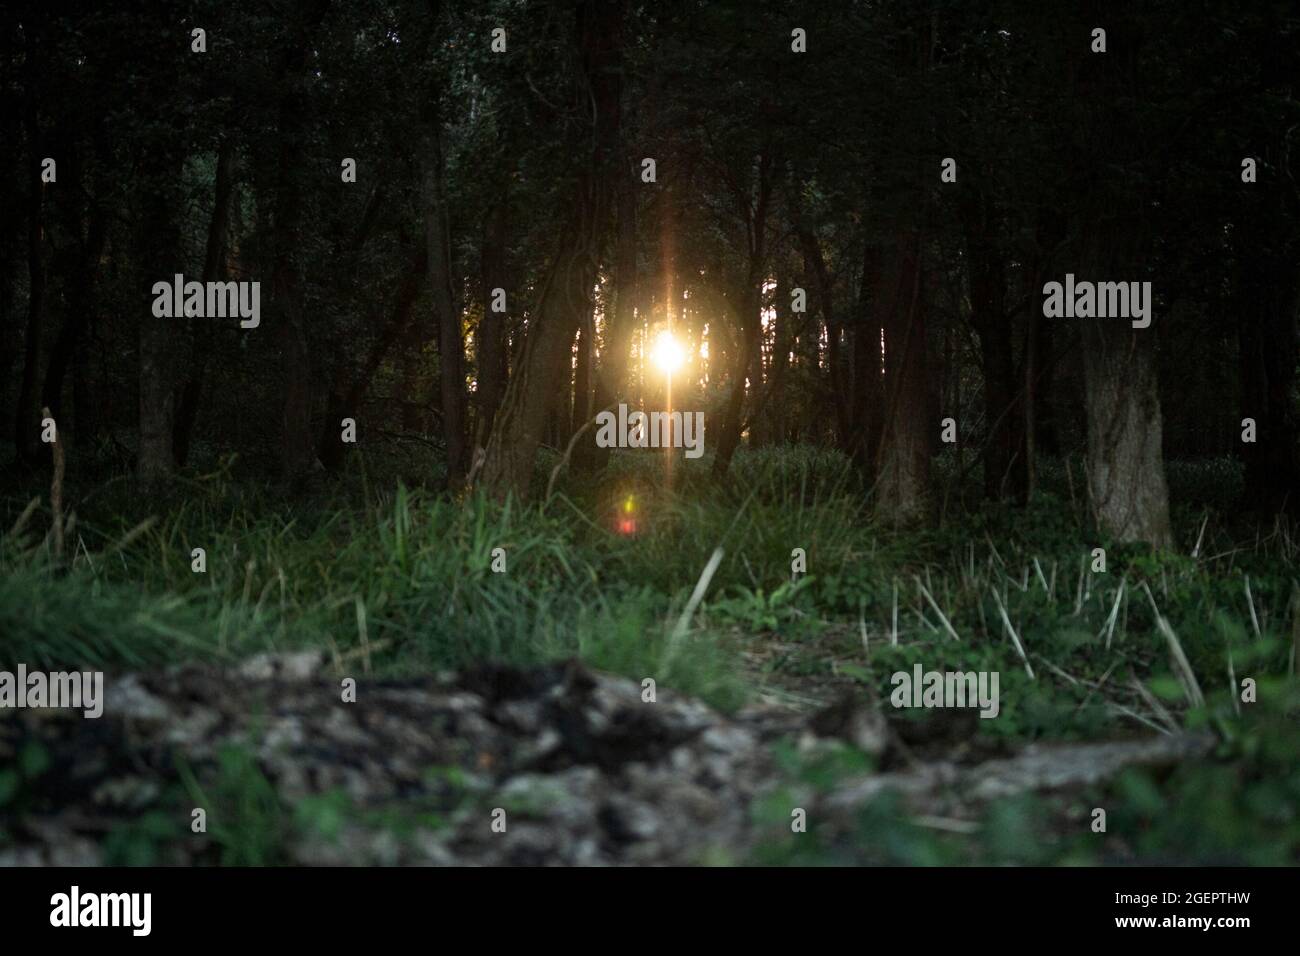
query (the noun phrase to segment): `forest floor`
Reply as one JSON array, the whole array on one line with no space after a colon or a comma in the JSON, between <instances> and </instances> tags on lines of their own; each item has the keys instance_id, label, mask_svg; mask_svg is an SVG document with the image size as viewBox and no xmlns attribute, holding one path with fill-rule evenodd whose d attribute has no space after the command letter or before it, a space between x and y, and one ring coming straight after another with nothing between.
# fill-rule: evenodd
<instances>
[{"instance_id":1,"label":"forest floor","mask_svg":"<svg viewBox=\"0 0 1300 956\"><path fill-rule=\"evenodd\" d=\"M123 480L68 480L61 555L42 489L11 489L0 549L0 668L106 671L104 717L90 720L66 711L0 710L0 862L114 863L1300 863L1300 733L1294 665L1300 638L1300 540L1284 522L1258 527L1233 510L1241 478L1230 462L1170 463L1179 549L1162 555L1097 539L1076 497L1078 464L1043 468L1043 489L1025 509L983 507L940 461L941 520L928 531L892 532L869 520L863 490L841 457L810 448L742 453L725 489L709 482L707 458L678 469L669 491L657 458L619 454L599 482L566 474L549 502L526 507L407 491L416 467L363 461L329 490L287 501L224 463L188 477L174 501L138 501ZM984 720L975 709L894 707L894 676L916 668L999 675L998 715ZM538 466L544 489L553 460ZM807 571L791 571L799 548Z\"/></svg>"}]
</instances>

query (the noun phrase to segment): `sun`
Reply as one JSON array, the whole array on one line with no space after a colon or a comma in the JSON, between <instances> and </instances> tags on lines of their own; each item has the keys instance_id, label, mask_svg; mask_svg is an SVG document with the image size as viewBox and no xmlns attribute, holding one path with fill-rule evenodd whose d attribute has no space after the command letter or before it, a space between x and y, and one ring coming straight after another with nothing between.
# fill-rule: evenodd
<instances>
[{"instance_id":1,"label":"sun","mask_svg":"<svg viewBox=\"0 0 1300 956\"><path fill-rule=\"evenodd\" d=\"M685 350L669 330L665 330L660 332L652 347L650 354L651 359L658 368L667 375L673 375L685 362Z\"/></svg>"}]
</instances>

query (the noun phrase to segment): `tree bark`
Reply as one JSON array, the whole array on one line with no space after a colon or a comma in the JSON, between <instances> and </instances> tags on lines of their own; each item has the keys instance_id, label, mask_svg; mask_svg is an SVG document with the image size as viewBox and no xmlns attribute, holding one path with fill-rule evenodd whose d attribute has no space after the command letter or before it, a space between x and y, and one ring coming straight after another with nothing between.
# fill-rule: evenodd
<instances>
[{"instance_id":1,"label":"tree bark","mask_svg":"<svg viewBox=\"0 0 1300 956\"><path fill-rule=\"evenodd\" d=\"M304 478L315 461L315 445L311 429L312 391L311 359L303 312L301 267L295 253L301 240L302 192L299 176L304 176L308 69L311 30L322 21L329 4L318 0L300 13L301 21L290 26L292 35L285 41L279 64L284 90L278 106L279 136L275 189L276 205L273 226L272 300L278 324L277 337L280 350L282 395L281 416L281 478L292 487Z\"/></svg>"},{"instance_id":2,"label":"tree bark","mask_svg":"<svg viewBox=\"0 0 1300 956\"><path fill-rule=\"evenodd\" d=\"M67 296L67 314L52 349L42 394L42 405L49 407L58 421L63 407L62 399L67 372L78 349L95 305L95 289L106 237L106 226L104 211L97 207L91 210L87 234L82 243L82 250L75 276L72 278ZM81 435L83 422L78 419L75 423L77 432Z\"/></svg>"},{"instance_id":3,"label":"tree bark","mask_svg":"<svg viewBox=\"0 0 1300 956\"><path fill-rule=\"evenodd\" d=\"M42 358L42 330L45 300L45 271L43 259L44 223L44 184L41 178L41 152L34 91L29 91L30 101L25 118L29 148L29 178L27 254L29 277L29 298L25 337L23 370L17 399L14 433L18 462L32 466L38 462L39 436L39 416L37 386Z\"/></svg>"},{"instance_id":4,"label":"tree bark","mask_svg":"<svg viewBox=\"0 0 1300 956\"><path fill-rule=\"evenodd\" d=\"M596 411L594 404L594 392L592 386L594 347L594 299L581 318L576 347L577 352L574 374L573 400L568 432L569 438L577 433Z\"/></svg>"},{"instance_id":5,"label":"tree bark","mask_svg":"<svg viewBox=\"0 0 1300 956\"><path fill-rule=\"evenodd\" d=\"M1025 471L1019 457L1017 386L1012 351L1012 326L1006 311L1006 278L1001 254L995 242L996 212L989 195L967 184L962 187L959 203L968 262L972 325L979 339L984 388L984 411L987 431L982 450L985 496L996 501L1009 496L1023 501Z\"/></svg>"},{"instance_id":6,"label":"tree bark","mask_svg":"<svg viewBox=\"0 0 1300 956\"><path fill-rule=\"evenodd\" d=\"M758 159L758 164L755 201L751 213L747 196L744 202L747 215L748 264L744 287L736 297L739 306L737 318L740 335L730 392L724 409L724 417L712 470L715 478L724 478L741 439L743 406L747 383L756 387L761 381L761 299L764 267L766 256L766 226L772 191L773 156L770 148L764 148Z\"/></svg>"},{"instance_id":7,"label":"tree bark","mask_svg":"<svg viewBox=\"0 0 1300 956\"><path fill-rule=\"evenodd\" d=\"M377 336L360 370L350 377L345 375L331 393L326 417L319 439L319 455L323 465L329 470L336 470L342 462L346 448L341 440L341 423L343 418L356 418L375 375L393 347L410 327L414 306L428 271L428 261L425 239L421 236L393 302L389 317ZM374 316L376 323L381 313L378 309Z\"/></svg>"},{"instance_id":8,"label":"tree bark","mask_svg":"<svg viewBox=\"0 0 1300 956\"><path fill-rule=\"evenodd\" d=\"M593 406L597 412L627 398L627 370L636 321L635 315L639 292L637 257L637 204L636 181L626 160L615 192L616 218L613 296L605 316L603 343L599 361L594 369ZM593 428L575 450L575 468L597 474L607 465L611 448L597 446Z\"/></svg>"},{"instance_id":9,"label":"tree bark","mask_svg":"<svg viewBox=\"0 0 1300 956\"><path fill-rule=\"evenodd\" d=\"M775 291L772 328L772 340L764 406L770 410L760 418L761 430L765 444L780 444L786 439L787 404L784 399L785 384L790 358L792 327L796 320L790 309L790 287L786 279L778 279Z\"/></svg>"},{"instance_id":10,"label":"tree bark","mask_svg":"<svg viewBox=\"0 0 1300 956\"><path fill-rule=\"evenodd\" d=\"M567 447L571 435L570 424L576 397L574 387L575 355L581 339L581 330L586 314L591 308L589 301L583 307L571 339L561 352L555 373L556 387L553 392L552 405L546 441L551 447L563 450ZM590 288L585 281L582 288Z\"/></svg>"},{"instance_id":11,"label":"tree bark","mask_svg":"<svg viewBox=\"0 0 1300 956\"><path fill-rule=\"evenodd\" d=\"M439 355L440 402L447 459L447 482L449 487L458 488L465 478L467 463L465 409L467 404L464 369L465 365L462 325L453 285L450 240L450 227L445 184L445 164L442 147L441 120L435 91L430 90L424 111L421 147L422 165L422 197L431 295L437 324Z\"/></svg>"},{"instance_id":12,"label":"tree bark","mask_svg":"<svg viewBox=\"0 0 1300 956\"><path fill-rule=\"evenodd\" d=\"M1156 358L1156 340L1159 318L1153 314L1150 328L1134 329L1126 317L1080 318L1081 333L1088 444L1087 461L1089 494L1100 532L1119 542L1145 542L1157 548L1172 548L1173 540L1162 450L1162 421ZM1147 272L1143 267L1151 247L1145 220L1112 177L1099 178L1096 171L1119 165L1141 170L1141 133L1135 112L1123 104L1140 98L1142 88L1137 24L1118 19L1109 34L1109 50L1103 63L1086 62L1088 69L1078 71L1081 114L1073 129L1081 139L1074 154L1076 182L1089 183L1078 204L1078 268L1073 270L1082 281L1136 281ZM1089 56L1081 50L1070 54L1075 61Z\"/></svg>"},{"instance_id":13,"label":"tree bark","mask_svg":"<svg viewBox=\"0 0 1300 956\"><path fill-rule=\"evenodd\" d=\"M926 336L926 306L923 294L921 236L914 230L906 230L897 237L889 294L878 299L882 309L880 324L884 338L884 402L880 441L875 460L875 511L884 522L901 527L918 523L928 518L930 443L928 407L929 401Z\"/></svg>"},{"instance_id":14,"label":"tree bark","mask_svg":"<svg viewBox=\"0 0 1300 956\"><path fill-rule=\"evenodd\" d=\"M880 443L883 424L883 384L882 326L884 286L883 251L868 238L864 237L862 274L852 338L852 371L849 408L849 453L865 474L873 472Z\"/></svg>"},{"instance_id":15,"label":"tree bark","mask_svg":"<svg viewBox=\"0 0 1300 956\"><path fill-rule=\"evenodd\" d=\"M834 309L832 280L818 239L809 228L801 226L797 231L806 271L812 278L818 306L826 328L828 345L827 356L831 386L830 406L837 428L840 448L851 453L854 445L852 416L853 406L851 399L852 389L841 348L841 328Z\"/></svg>"},{"instance_id":16,"label":"tree bark","mask_svg":"<svg viewBox=\"0 0 1300 956\"><path fill-rule=\"evenodd\" d=\"M484 447L505 390L508 372L507 361L505 313L493 311L493 290L498 288L509 291L510 287L507 254L509 215L509 200L503 196L495 202L487 218L482 242L480 269L484 310L475 340L476 346L477 383L476 396L479 414L476 445Z\"/></svg>"},{"instance_id":17,"label":"tree bark","mask_svg":"<svg viewBox=\"0 0 1300 956\"><path fill-rule=\"evenodd\" d=\"M180 390L173 432L173 451L178 467L187 464L193 430L206 378L207 364L211 349L211 323L200 320L191 330L191 352L188 375ZM225 277L225 254L233 193L234 145L229 139L220 147L214 181L214 205L208 226L202 282L222 281Z\"/></svg>"},{"instance_id":18,"label":"tree bark","mask_svg":"<svg viewBox=\"0 0 1300 956\"><path fill-rule=\"evenodd\" d=\"M137 453L137 479L145 494L158 494L171 473L173 462L172 445L173 401L172 372L174 353L173 342L177 318L158 318L147 308L142 310L139 327L139 437ZM160 155L150 166L153 172L146 181L150 183L140 239L141 260L150 263L153 272L170 277L179 270L180 229L177 222L172 190L166 184L175 182L181 163Z\"/></svg>"},{"instance_id":19,"label":"tree bark","mask_svg":"<svg viewBox=\"0 0 1300 956\"><path fill-rule=\"evenodd\" d=\"M1143 541L1158 547L1173 546L1162 452L1162 421L1153 335L1147 330L1135 330L1114 319L1082 319L1082 330L1088 441L1088 483L1098 527L1120 542Z\"/></svg>"},{"instance_id":20,"label":"tree bark","mask_svg":"<svg viewBox=\"0 0 1300 956\"><path fill-rule=\"evenodd\" d=\"M622 79L622 32L625 3L587 0L577 10L577 34L582 63L582 104L593 114L592 149L578 182L572 211L547 275L542 284L524 342L491 433L480 477L481 485L494 497L528 496L536 453L555 390L557 368L571 342L592 290L588 281L607 225L612 167L619 134Z\"/></svg>"},{"instance_id":21,"label":"tree bark","mask_svg":"<svg viewBox=\"0 0 1300 956\"><path fill-rule=\"evenodd\" d=\"M1156 316L1149 328L1135 329L1126 317L1080 318L1081 336L1088 446L1086 460L1089 493L1098 528L1118 542L1145 542L1162 549L1173 545L1162 445L1162 420L1156 356ZM1082 265L1080 281L1119 281L1142 275L1140 250L1148 247L1142 222L1091 202L1085 209L1080 258Z\"/></svg>"}]
</instances>

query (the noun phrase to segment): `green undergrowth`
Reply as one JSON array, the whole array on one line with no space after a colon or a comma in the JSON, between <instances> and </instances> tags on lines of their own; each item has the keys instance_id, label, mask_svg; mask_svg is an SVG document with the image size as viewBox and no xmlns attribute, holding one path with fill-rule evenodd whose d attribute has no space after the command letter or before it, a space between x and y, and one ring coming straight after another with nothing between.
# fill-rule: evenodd
<instances>
[{"instance_id":1,"label":"green undergrowth","mask_svg":"<svg viewBox=\"0 0 1300 956\"><path fill-rule=\"evenodd\" d=\"M1190 512L1179 551L1165 554L1102 541L1050 486L1025 508L984 508L946 516L936 529L896 532L871 518L866 492L844 459L824 450L782 448L738 454L730 481L720 487L709 477L708 460L674 463L670 490L659 456L616 455L600 480L567 473L548 502L529 505L451 498L355 475L330 493L286 501L267 487L231 482L221 473L190 481L170 503L134 500L125 484L81 491L82 510L56 562L43 505L0 541L0 659L34 665L131 667L184 659L224 659L259 651L319 647L346 665L366 657L378 673L406 674L491 660L523 664L570 656L735 707L744 697L737 657L769 637L814 657L829 648L829 667L887 693L889 673L919 662L931 669L1000 669L1007 706L998 733L1033 736L1100 731L1108 692L1140 676L1158 699L1181 697L1187 674L1171 664L1176 643L1207 701L1226 693L1229 670L1269 681L1290 672L1297 639L1297 544L1285 526L1247 532L1208 505ZM724 552L700 605L687 622L681 614L716 548ZM27 502L16 495L7 502L11 526ZM193 571L194 548L205 549L206 571ZM796 548L807 573L791 573ZM1105 548L1105 572L1099 571L1094 548Z\"/></svg>"},{"instance_id":2,"label":"green undergrowth","mask_svg":"<svg viewBox=\"0 0 1300 956\"><path fill-rule=\"evenodd\" d=\"M56 557L47 494L33 488L8 496L0 548L0 666L133 668L190 660L230 661L254 652L320 648L344 673L403 676L491 661L523 665L569 657L733 710L763 692L795 685L807 701L855 689L888 705L895 672L997 671L1001 701L998 719L977 721L977 739L1004 750L1029 741L1087 741L1201 728L1226 741L1216 757L1154 780L1132 773L1109 790L1119 818L1143 834L1122 851L1145 857L1295 859L1295 755L1293 675L1300 634L1300 542L1287 524L1251 525L1221 495L1236 474L1230 462L1180 463L1170 471L1178 548L1166 553L1106 541L1090 527L1064 463L1044 463L1039 491L1025 507L976 506L952 462L937 461L937 487L948 491L935 523L925 530L894 530L871 513L869 491L843 457L819 449L742 450L726 484L712 481L709 460L674 462L670 479L660 456L617 453L600 479L566 471L549 500L526 505L471 496L458 501L357 467L327 489L291 498L222 470L185 478L171 500L140 500L125 481L67 489L74 520ZM863 818L861 839L880 842L883 861L940 862L975 852L987 860L1037 862L1039 856L1007 853L1039 819L1028 798L1021 811L979 822L978 837L910 823L881 836L882 819L898 821L886 802ZM1116 847L1054 838L1041 841L1053 861L1097 861L1123 854ZM1049 801L1042 812L1044 832L1058 833L1063 810ZM1176 803L1205 824L1191 836L1169 808ZM723 552L696 608L687 609L717 550ZM543 454L536 487L545 488L557 458ZM791 858L829 858L804 840ZM1274 850L1261 838L1266 823L1282 835ZM194 571L194 548L205 549L206 570ZM897 714L900 720L931 720L925 711Z\"/></svg>"}]
</instances>

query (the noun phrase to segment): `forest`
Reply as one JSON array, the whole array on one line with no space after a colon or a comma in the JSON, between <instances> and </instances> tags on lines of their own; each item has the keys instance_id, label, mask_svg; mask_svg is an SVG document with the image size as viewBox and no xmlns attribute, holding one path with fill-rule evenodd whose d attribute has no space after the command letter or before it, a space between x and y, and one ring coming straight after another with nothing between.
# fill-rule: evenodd
<instances>
[{"instance_id":1,"label":"forest","mask_svg":"<svg viewBox=\"0 0 1300 956\"><path fill-rule=\"evenodd\" d=\"M1288 0L1084 0L292 0L64 5L13 0L0 20L0 863L675 865L1295 864L1300 861L1300 569L1300 8Z\"/></svg>"}]
</instances>

